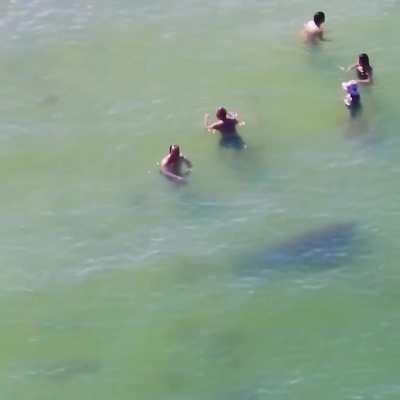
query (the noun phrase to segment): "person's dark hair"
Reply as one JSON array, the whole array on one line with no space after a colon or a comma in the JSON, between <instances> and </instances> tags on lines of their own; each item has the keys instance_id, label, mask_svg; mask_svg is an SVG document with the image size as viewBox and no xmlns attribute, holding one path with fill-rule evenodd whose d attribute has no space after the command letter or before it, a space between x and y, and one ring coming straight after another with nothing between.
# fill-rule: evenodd
<instances>
[{"instance_id":1,"label":"person's dark hair","mask_svg":"<svg viewBox=\"0 0 400 400\"><path fill-rule=\"evenodd\" d=\"M321 24L325 22L325 16L324 12L320 11L314 14L314 20L315 24L319 27Z\"/></svg>"},{"instance_id":2,"label":"person's dark hair","mask_svg":"<svg viewBox=\"0 0 400 400\"><path fill-rule=\"evenodd\" d=\"M227 116L227 111L224 107L220 107L217 109L216 116L217 118L223 120L225 120Z\"/></svg>"},{"instance_id":3,"label":"person's dark hair","mask_svg":"<svg viewBox=\"0 0 400 400\"><path fill-rule=\"evenodd\" d=\"M170 145L169 149L169 153L173 152L171 151L174 150L176 149L178 152L179 154L180 150L179 145L173 144L174 145Z\"/></svg>"},{"instance_id":4,"label":"person's dark hair","mask_svg":"<svg viewBox=\"0 0 400 400\"><path fill-rule=\"evenodd\" d=\"M370 65L369 56L365 53L361 53L359 56L359 65L366 69L367 70L369 71L373 68Z\"/></svg>"}]
</instances>

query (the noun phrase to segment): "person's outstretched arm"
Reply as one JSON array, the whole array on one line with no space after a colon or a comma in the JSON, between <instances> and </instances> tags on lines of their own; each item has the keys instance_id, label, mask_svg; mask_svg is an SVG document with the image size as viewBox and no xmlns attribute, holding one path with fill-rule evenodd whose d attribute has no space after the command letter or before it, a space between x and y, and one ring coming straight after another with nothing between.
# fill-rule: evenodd
<instances>
[{"instance_id":1,"label":"person's outstretched arm","mask_svg":"<svg viewBox=\"0 0 400 400\"><path fill-rule=\"evenodd\" d=\"M350 65L347 69L347 73L348 72L355 69L358 65L359 64L352 64L354 65Z\"/></svg>"},{"instance_id":2,"label":"person's outstretched arm","mask_svg":"<svg viewBox=\"0 0 400 400\"><path fill-rule=\"evenodd\" d=\"M160 170L163 175L172 180L176 182L183 182L184 180L184 178L177 175L168 170L167 166L164 164L165 165L161 165Z\"/></svg>"},{"instance_id":3,"label":"person's outstretched arm","mask_svg":"<svg viewBox=\"0 0 400 400\"><path fill-rule=\"evenodd\" d=\"M207 130L208 132L213 134L217 133L218 128L222 125L222 123L221 121L217 121L213 123L210 121L209 114L206 113L204 116L204 126Z\"/></svg>"},{"instance_id":4,"label":"person's outstretched arm","mask_svg":"<svg viewBox=\"0 0 400 400\"><path fill-rule=\"evenodd\" d=\"M210 133L215 133L213 127L214 123L211 123L209 114L207 113L206 113L203 120L205 129Z\"/></svg>"}]
</instances>

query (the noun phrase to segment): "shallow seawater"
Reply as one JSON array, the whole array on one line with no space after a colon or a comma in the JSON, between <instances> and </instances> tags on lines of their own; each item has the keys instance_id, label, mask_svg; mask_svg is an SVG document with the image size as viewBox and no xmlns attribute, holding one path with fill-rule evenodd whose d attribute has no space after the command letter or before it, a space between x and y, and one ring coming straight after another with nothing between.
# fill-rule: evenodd
<instances>
[{"instance_id":1,"label":"shallow seawater","mask_svg":"<svg viewBox=\"0 0 400 400\"><path fill-rule=\"evenodd\" d=\"M322 4L309 0L142 1L17 0L0 3L0 182L0 328L1 334L0 399L139 399L144 400L399 399L400 272L398 265L400 146L397 100L400 78L396 67L400 61L396 24L400 14L399 1L336 1L324 6L328 40L315 48L304 45L297 35L303 24ZM363 113L352 120L343 104L340 82L351 77L339 68L351 64L360 51L370 55L376 78L374 87L362 88ZM218 104L240 112L247 125L240 130L247 147L243 152L219 147L217 136L207 135L202 126L204 112L213 113ZM171 143L178 143L194 165L188 184L177 188L161 177L156 166Z\"/></svg>"}]
</instances>

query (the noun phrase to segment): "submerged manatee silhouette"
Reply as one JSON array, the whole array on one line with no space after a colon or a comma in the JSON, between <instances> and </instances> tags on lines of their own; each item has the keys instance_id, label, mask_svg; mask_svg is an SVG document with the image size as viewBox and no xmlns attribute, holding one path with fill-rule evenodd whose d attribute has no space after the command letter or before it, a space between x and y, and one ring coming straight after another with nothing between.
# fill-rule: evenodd
<instances>
[{"instance_id":1,"label":"submerged manatee silhouette","mask_svg":"<svg viewBox=\"0 0 400 400\"><path fill-rule=\"evenodd\" d=\"M284 267L299 266L318 268L331 267L339 266L351 257L353 251L352 247L354 242L356 231L356 224L353 222L344 222L331 224L317 229L306 232L289 240L261 252L253 258L253 267L257 269L275 269Z\"/></svg>"}]
</instances>

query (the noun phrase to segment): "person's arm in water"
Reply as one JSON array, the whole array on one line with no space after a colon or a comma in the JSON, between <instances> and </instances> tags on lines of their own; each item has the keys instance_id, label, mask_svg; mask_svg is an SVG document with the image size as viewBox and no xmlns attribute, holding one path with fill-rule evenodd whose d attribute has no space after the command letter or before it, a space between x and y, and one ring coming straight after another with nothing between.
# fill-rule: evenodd
<instances>
[{"instance_id":1,"label":"person's arm in water","mask_svg":"<svg viewBox=\"0 0 400 400\"><path fill-rule=\"evenodd\" d=\"M240 120L238 113L234 111L229 111L228 116L230 118L234 120L235 120L235 124L240 127L245 125L246 124L245 121Z\"/></svg>"},{"instance_id":2,"label":"person's arm in water","mask_svg":"<svg viewBox=\"0 0 400 400\"><path fill-rule=\"evenodd\" d=\"M367 78L363 79L359 79L356 81L360 84L370 84L372 81L372 70L368 72L366 72Z\"/></svg>"},{"instance_id":3,"label":"person's arm in water","mask_svg":"<svg viewBox=\"0 0 400 400\"><path fill-rule=\"evenodd\" d=\"M360 84L369 84L371 83L371 79L369 75L367 79L360 79L356 81Z\"/></svg>"},{"instance_id":4,"label":"person's arm in water","mask_svg":"<svg viewBox=\"0 0 400 400\"><path fill-rule=\"evenodd\" d=\"M359 64L352 64L354 65L350 65L347 69L347 72L349 72L355 69L358 65Z\"/></svg>"},{"instance_id":5,"label":"person's arm in water","mask_svg":"<svg viewBox=\"0 0 400 400\"><path fill-rule=\"evenodd\" d=\"M182 155L180 159L180 161L186 165L187 168L188 169L181 174L186 175L190 174L191 170L193 165L191 161Z\"/></svg>"},{"instance_id":6,"label":"person's arm in water","mask_svg":"<svg viewBox=\"0 0 400 400\"><path fill-rule=\"evenodd\" d=\"M160 169L161 173L168 178L176 182L183 182L185 181L184 178L177 175L170 171L168 161L168 159L164 158L161 162Z\"/></svg>"},{"instance_id":7,"label":"person's arm in water","mask_svg":"<svg viewBox=\"0 0 400 400\"><path fill-rule=\"evenodd\" d=\"M318 35L317 33L318 38L322 41L328 41L328 42L332 40L330 38L326 38L325 33L325 32L324 28L320 27L319 30Z\"/></svg>"},{"instance_id":8,"label":"person's arm in water","mask_svg":"<svg viewBox=\"0 0 400 400\"><path fill-rule=\"evenodd\" d=\"M210 120L210 117L208 113L206 113L205 112L203 121L204 125L205 128L208 132L213 133L212 130L212 124Z\"/></svg>"},{"instance_id":9,"label":"person's arm in water","mask_svg":"<svg viewBox=\"0 0 400 400\"><path fill-rule=\"evenodd\" d=\"M182 155L182 160L186 165L188 168L192 168L193 165L192 162L183 156Z\"/></svg>"},{"instance_id":10,"label":"person's arm in water","mask_svg":"<svg viewBox=\"0 0 400 400\"><path fill-rule=\"evenodd\" d=\"M204 116L204 126L207 130L210 134L211 133L215 134L219 126L221 126L222 122L220 121L214 122L213 124L210 120L209 115L207 112Z\"/></svg>"}]
</instances>

